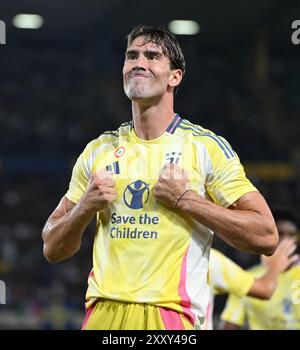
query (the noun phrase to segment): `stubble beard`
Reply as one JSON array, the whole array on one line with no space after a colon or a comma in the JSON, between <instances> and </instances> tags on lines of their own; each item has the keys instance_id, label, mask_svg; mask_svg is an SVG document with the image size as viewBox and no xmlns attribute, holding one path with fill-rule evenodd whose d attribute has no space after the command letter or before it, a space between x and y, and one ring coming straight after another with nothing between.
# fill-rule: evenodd
<instances>
[{"instance_id":1,"label":"stubble beard","mask_svg":"<svg viewBox=\"0 0 300 350\"><path fill-rule=\"evenodd\" d=\"M139 83L141 82L130 81L124 88L125 93L129 99L134 101L135 100L145 99L145 98L149 97L149 92L150 94L149 88L148 88L143 84Z\"/></svg>"}]
</instances>

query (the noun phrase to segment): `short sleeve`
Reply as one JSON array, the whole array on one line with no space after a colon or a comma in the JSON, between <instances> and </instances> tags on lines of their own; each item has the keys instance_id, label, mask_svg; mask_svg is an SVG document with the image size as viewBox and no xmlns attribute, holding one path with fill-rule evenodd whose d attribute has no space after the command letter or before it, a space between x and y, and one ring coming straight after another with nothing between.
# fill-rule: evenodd
<instances>
[{"instance_id":1,"label":"short sleeve","mask_svg":"<svg viewBox=\"0 0 300 350\"><path fill-rule=\"evenodd\" d=\"M245 321L245 309L243 301L243 299L233 295L230 295L228 299L224 309L221 315L221 319L224 321L237 325L241 327L244 325Z\"/></svg>"},{"instance_id":2,"label":"short sleeve","mask_svg":"<svg viewBox=\"0 0 300 350\"><path fill-rule=\"evenodd\" d=\"M208 148L210 161L208 173L206 179L206 188L210 196L214 202L224 207L228 207L245 194L249 192L257 191L246 176L244 169L237 155L225 139L218 136L214 136L210 143Z\"/></svg>"},{"instance_id":3,"label":"short sleeve","mask_svg":"<svg viewBox=\"0 0 300 350\"><path fill-rule=\"evenodd\" d=\"M71 179L69 185L69 189L65 195L68 199L74 203L78 203L85 192L91 175L91 143L86 146L86 147L77 159L77 160L73 168Z\"/></svg>"}]
</instances>

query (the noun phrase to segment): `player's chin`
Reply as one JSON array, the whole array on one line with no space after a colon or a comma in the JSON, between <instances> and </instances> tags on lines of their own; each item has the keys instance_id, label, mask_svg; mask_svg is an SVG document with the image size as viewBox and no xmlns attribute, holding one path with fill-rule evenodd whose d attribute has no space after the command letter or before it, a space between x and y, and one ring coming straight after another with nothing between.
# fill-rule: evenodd
<instances>
[{"instance_id":1,"label":"player's chin","mask_svg":"<svg viewBox=\"0 0 300 350\"><path fill-rule=\"evenodd\" d=\"M125 91L126 94L129 99L134 101L137 100L143 99L145 98L145 94L142 88L138 86L133 86L135 87L128 87Z\"/></svg>"}]
</instances>

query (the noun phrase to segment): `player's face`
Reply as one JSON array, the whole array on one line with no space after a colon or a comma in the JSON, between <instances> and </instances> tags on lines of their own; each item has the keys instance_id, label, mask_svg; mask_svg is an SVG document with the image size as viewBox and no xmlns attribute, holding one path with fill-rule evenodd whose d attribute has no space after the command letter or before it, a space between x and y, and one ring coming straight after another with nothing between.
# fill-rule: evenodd
<instances>
[{"instance_id":1,"label":"player's face","mask_svg":"<svg viewBox=\"0 0 300 350\"><path fill-rule=\"evenodd\" d=\"M282 239L287 237L294 238L296 241L297 239L297 226L292 221L288 220L278 220L276 223L277 229L281 240Z\"/></svg>"},{"instance_id":2,"label":"player's face","mask_svg":"<svg viewBox=\"0 0 300 350\"><path fill-rule=\"evenodd\" d=\"M144 37L137 37L127 49L125 55L125 60L123 70L123 81L125 93L130 100L135 101L148 100L155 99L164 95L170 87L169 83L172 78L172 71L170 68L170 63L169 58L162 53L162 48L150 42L143 45Z\"/></svg>"}]
</instances>

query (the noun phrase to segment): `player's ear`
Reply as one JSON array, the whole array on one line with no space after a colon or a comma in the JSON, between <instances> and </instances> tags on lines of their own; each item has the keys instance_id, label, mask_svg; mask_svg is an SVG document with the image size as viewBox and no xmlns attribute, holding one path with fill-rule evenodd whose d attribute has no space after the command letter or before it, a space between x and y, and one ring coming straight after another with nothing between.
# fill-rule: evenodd
<instances>
[{"instance_id":1,"label":"player's ear","mask_svg":"<svg viewBox=\"0 0 300 350\"><path fill-rule=\"evenodd\" d=\"M180 69L175 69L171 71L169 78L169 86L174 87L174 88L180 84L182 80L183 76L182 70Z\"/></svg>"}]
</instances>

